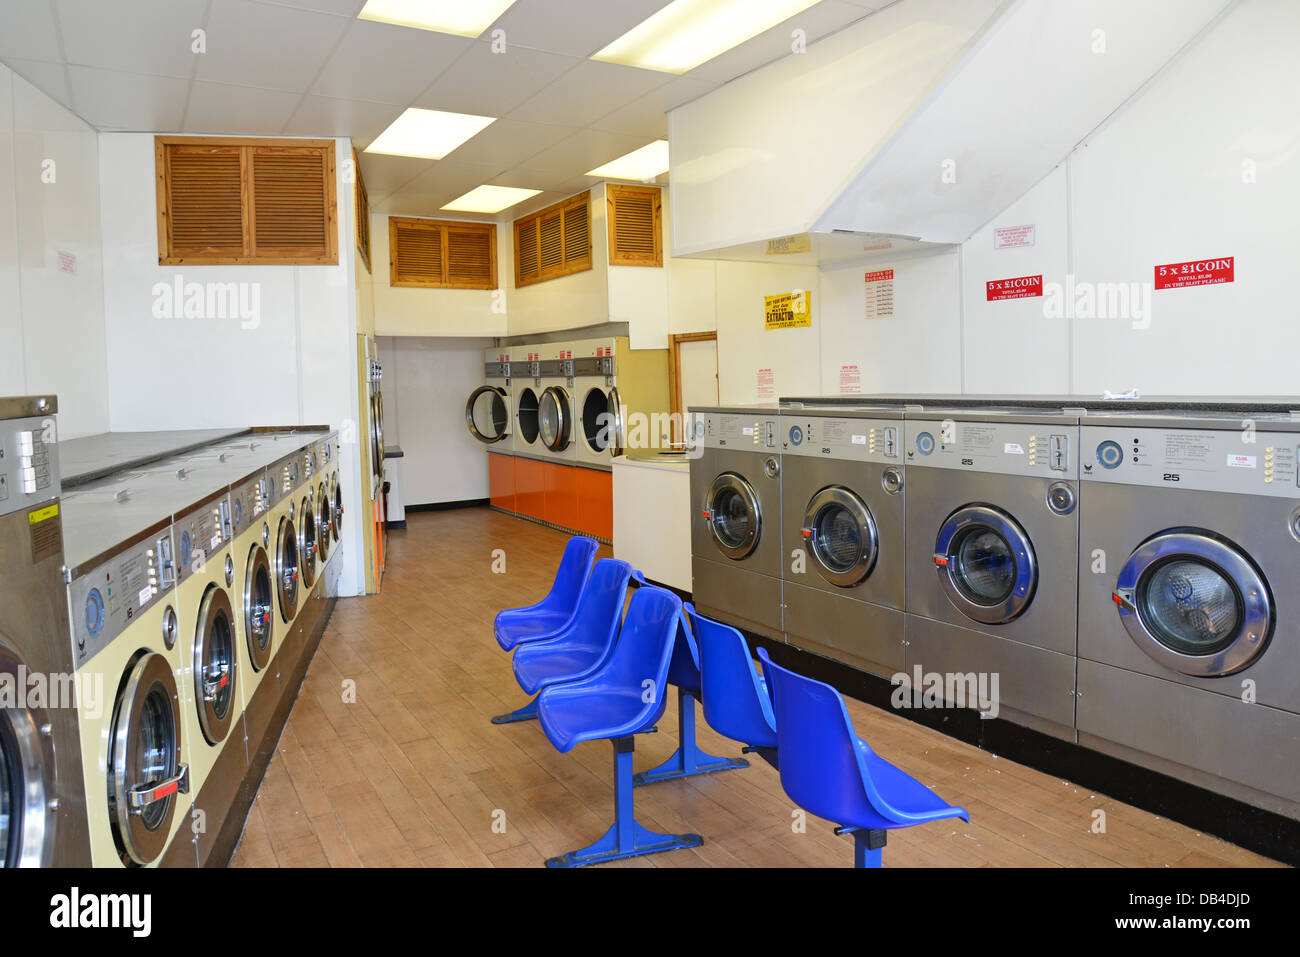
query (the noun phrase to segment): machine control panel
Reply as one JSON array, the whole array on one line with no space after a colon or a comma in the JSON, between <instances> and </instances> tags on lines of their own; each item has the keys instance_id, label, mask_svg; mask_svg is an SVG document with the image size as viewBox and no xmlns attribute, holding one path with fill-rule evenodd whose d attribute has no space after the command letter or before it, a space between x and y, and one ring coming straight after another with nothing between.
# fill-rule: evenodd
<instances>
[{"instance_id":1,"label":"machine control panel","mask_svg":"<svg viewBox=\"0 0 1300 957\"><path fill-rule=\"evenodd\" d=\"M165 542L170 551L171 541L170 532L164 531L127 547L88 573L72 581L68 587L69 613L73 636L74 664L79 668L110 643L144 612L165 599L171 591L174 580L164 577L161 561L170 559L160 553L160 544Z\"/></svg>"},{"instance_id":2,"label":"machine control panel","mask_svg":"<svg viewBox=\"0 0 1300 957\"><path fill-rule=\"evenodd\" d=\"M1064 423L1037 423L999 422L932 419L906 421L905 460L909 466L934 467L1001 474L1050 477L1061 479L1077 478L1079 473L1077 450L1079 445L1078 428Z\"/></svg>"},{"instance_id":3,"label":"machine control panel","mask_svg":"<svg viewBox=\"0 0 1300 957\"><path fill-rule=\"evenodd\" d=\"M781 451L780 421L778 415L757 411L750 413L740 409L735 412L707 412L693 413L693 423L688 430L688 443L696 447L733 449L743 451L771 453Z\"/></svg>"},{"instance_id":4,"label":"machine control panel","mask_svg":"<svg viewBox=\"0 0 1300 957\"><path fill-rule=\"evenodd\" d=\"M268 483L264 473L259 473L232 487L230 498L230 514L233 537L237 537L263 516L269 507Z\"/></svg>"},{"instance_id":5,"label":"machine control panel","mask_svg":"<svg viewBox=\"0 0 1300 957\"><path fill-rule=\"evenodd\" d=\"M228 493L224 493L205 504L197 507L174 522L173 535L176 542L177 582L184 582L194 574L201 573L208 562L214 560L216 555L232 538L231 527L224 520L224 516L229 513L230 505Z\"/></svg>"},{"instance_id":6,"label":"machine control panel","mask_svg":"<svg viewBox=\"0 0 1300 957\"><path fill-rule=\"evenodd\" d=\"M789 455L830 458L855 461L900 462L900 435L903 424L901 420L880 420L850 417L824 417L807 415L801 418L795 412L782 416L783 440L783 452Z\"/></svg>"},{"instance_id":7,"label":"machine control panel","mask_svg":"<svg viewBox=\"0 0 1300 957\"><path fill-rule=\"evenodd\" d=\"M1160 428L1084 425L1080 431L1084 454L1080 476L1085 480L1130 485L1251 494L1296 498L1300 487L1300 427L1294 432L1257 431L1249 428L1234 429Z\"/></svg>"},{"instance_id":8,"label":"machine control panel","mask_svg":"<svg viewBox=\"0 0 1300 957\"><path fill-rule=\"evenodd\" d=\"M5 515L59 497L61 493L57 456L57 444L53 415L10 419L0 422L0 515Z\"/></svg>"}]
</instances>

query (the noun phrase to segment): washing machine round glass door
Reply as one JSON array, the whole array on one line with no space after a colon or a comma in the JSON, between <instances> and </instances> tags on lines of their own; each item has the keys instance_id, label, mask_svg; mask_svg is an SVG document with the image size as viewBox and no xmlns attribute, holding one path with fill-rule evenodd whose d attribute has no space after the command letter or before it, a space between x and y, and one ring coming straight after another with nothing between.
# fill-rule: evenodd
<instances>
[{"instance_id":1,"label":"washing machine round glass door","mask_svg":"<svg viewBox=\"0 0 1300 957\"><path fill-rule=\"evenodd\" d=\"M233 611L228 593L213 584L207 590L201 604L194 643L193 662L195 701L201 728L209 743L218 744L225 739L233 719L236 684L236 637Z\"/></svg>"},{"instance_id":2,"label":"washing machine round glass door","mask_svg":"<svg viewBox=\"0 0 1300 957\"><path fill-rule=\"evenodd\" d=\"M820 490L807 504L801 530L806 549L814 561L814 566L824 580L839 587L850 587L864 580L871 572L878 554L878 534L876 525L867 504L851 490L837 485Z\"/></svg>"},{"instance_id":3,"label":"washing machine round glass door","mask_svg":"<svg viewBox=\"0 0 1300 957\"><path fill-rule=\"evenodd\" d=\"M549 450L558 452L568 448L572 441L572 407L568 391L558 385L545 389L539 402L538 415L538 432L543 443Z\"/></svg>"},{"instance_id":4,"label":"washing machine round glass door","mask_svg":"<svg viewBox=\"0 0 1300 957\"><path fill-rule=\"evenodd\" d=\"M1271 638L1276 617L1271 592L1261 572L1243 551L1226 539L1206 530L1184 528L1163 531L1144 542L1130 557L1119 573L1113 598L1124 625L1133 641L1144 653L1170 669L1189 676L1215 677L1234 673L1258 661Z\"/></svg>"},{"instance_id":5,"label":"washing machine round glass door","mask_svg":"<svg viewBox=\"0 0 1300 957\"><path fill-rule=\"evenodd\" d=\"M509 434L509 414L506 401L506 391L500 387L483 385L472 392L467 402L465 412L466 425L471 436L486 444L493 444L507 438Z\"/></svg>"},{"instance_id":6,"label":"washing machine round glass door","mask_svg":"<svg viewBox=\"0 0 1300 957\"><path fill-rule=\"evenodd\" d=\"M244 619L250 660L255 670L260 671L270 662L273 636L272 625L272 611L274 599L270 561L264 548L259 544L253 546L249 554L244 593Z\"/></svg>"},{"instance_id":7,"label":"washing machine round glass door","mask_svg":"<svg viewBox=\"0 0 1300 957\"><path fill-rule=\"evenodd\" d=\"M333 510L331 525L331 533L335 542L339 541L341 534L344 508L340 482L336 473L331 475L330 483L332 488Z\"/></svg>"},{"instance_id":8,"label":"washing machine round glass door","mask_svg":"<svg viewBox=\"0 0 1300 957\"><path fill-rule=\"evenodd\" d=\"M601 386L589 389L584 399L581 416L584 440L591 451L598 453L606 453L613 457L621 455L624 449L624 425L619 394L615 387L606 392Z\"/></svg>"},{"instance_id":9,"label":"washing machine round glass door","mask_svg":"<svg viewBox=\"0 0 1300 957\"><path fill-rule=\"evenodd\" d=\"M188 768L180 763L181 723L177 689L171 666L161 654L148 652L133 660L115 703L110 730L108 762L109 808L114 835L126 859L144 865L156 860L165 848L175 810L175 794L189 791Z\"/></svg>"},{"instance_id":10,"label":"washing machine round glass door","mask_svg":"<svg viewBox=\"0 0 1300 957\"><path fill-rule=\"evenodd\" d=\"M317 507L317 527L318 531L317 548L322 564L327 560L331 541L332 509L331 501L324 482L318 486L316 495Z\"/></svg>"},{"instance_id":11,"label":"washing machine round glass door","mask_svg":"<svg viewBox=\"0 0 1300 957\"><path fill-rule=\"evenodd\" d=\"M55 766L52 740L40 730L48 723L44 709L27 706L0 708L0 867L23 867L48 866L53 849L55 822L48 803L56 794ZM0 675L15 688L25 688L26 670L20 669L19 657L0 639Z\"/></svg>"},{"instance_id":12,"label":"washing machine round glass door","mask_svg":"<svg viewBox=\"0 0 1300 957\"><path fill-rule=\"evenodd\" d=\"M370 427L372 471L377 482L382 481L382 467L384 451L383 444L383 409L382 394L376 387L370 399L371 410Z\"/></svg>"},{"instance_id":13,"label":"washing machine round glass door","mask_svg":"<svg viewBox=\"0 0 1300 957\"><path fill-rule=\"evenodd\" d=\"M299 514L298 545L299 567L304 585L310 587L314 582L317 563L317 543L318 539L315 514L311 495L308 495L301 500Z\"/></svg>"},{"instance_id":14,"label":"washing machine round glass door","mask_svg":"<svg viewBox=\"0 0 1300 957\"><path fill-rule=\"evenodd\" d=\"M1022 614L1032 600L1037 585L1037 564L1033 546L1023 528L1007 513L986 505L968 505L956 511L946 520L937 537L934 559L942 587L953 605L968 618L986 624L1005 624Z\"/></svg>"},{"instance_id":15,"label":"washing machine round glass door","mask_svg":"<svg viewBox=\"0 0 1300 957\"><path fill-rule=\"evenodd\" d=\"M277 598L282 619L286 624L292 621L296 611L298 590L299 560L295 527L292 519L286 516L281 519L277 540L275 569Z\"/></svg>"},{"instance_id":16,"label":"washing machine round glass door","mask_svg":"<svg viewBox=\"0 0 1300 957\"><path fill-rule=\"evenodd\" d=\"M752 486L741 476L728 471L715 478L709 490L704 516L708 520L711 537L723 555L734 560L744 559L756 548L761 534L762 522L761 508Z\"/></svg>"},{"instance_id":17,"label":"washing machine round glass door","mask_svg":"<svg viewBox=\"0 0 1300 957\"><path fill-rule=\"evenodd\" d=\"M525 388L519 395L517 402L516 416L518 425L518 434L530 445L537 441L539 433L539 400L535 391L531 388Z\"/></svg>"}]
</instances>

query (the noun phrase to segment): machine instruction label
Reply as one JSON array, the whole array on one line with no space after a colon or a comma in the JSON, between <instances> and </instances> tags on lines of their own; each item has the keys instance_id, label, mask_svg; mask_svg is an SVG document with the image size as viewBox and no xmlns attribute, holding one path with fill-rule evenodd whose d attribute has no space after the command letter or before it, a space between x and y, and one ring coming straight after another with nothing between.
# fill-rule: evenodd
<instances>
[{"instance_id":1,"label":"machine instruction label","mask_svg":"<svg viewBox=\"0 0 1300 957\"><path fill-rule=\"evenodd\" d=\"M1154 286L1156 290L1235 282L1235 257L1222 257L1214 259L1207 259L1155 266L1154 273Z\"/></svg>"},{"instance_id":2,"label":"machine instruction label","mask_svg":"<svg viewBox=\"0 0 1300 957\"><path fill-rule=\"evenodd\" d=\"M771 368L762 368L757 370L756 379L756 385L757 397L761 400L767 400L774 399L776 391L774 373Z\"/></svg>"},{"instance_id":3,"label":"machine instruction label","mask_svg":"<svg viewBox=\"0 0 1300 957\"><path fill-rule=\"evenodd\" d=\"M1257 467L1256 464L1257 460L1256 456L1252 456L1237 454L1228 454L1226 463L1228 467L1253 469Z\"/></svg>"},{"instance_id":4,"label":"machine instruction label","mask_svg":"<svg viewBox=\"0 0 1300 957\"><path fill-rule=\"evenodd\" d=\"M840 366L839 383L840 394L857 394L861 392L861 376L859 367L855 365L844 365Z\"/></svg>"},{"instance_id":5,"label":"machine instruction label","mask_svg":"<svg viewBox=\"0 0 1300 957\"><path fill-rule=\"evenodd\" d=\"M895 317L895 293L894 288L895 272L892 268L866 272L864 276L865 294L865 319L887 319Z\"/></svg>"}]
</instances>

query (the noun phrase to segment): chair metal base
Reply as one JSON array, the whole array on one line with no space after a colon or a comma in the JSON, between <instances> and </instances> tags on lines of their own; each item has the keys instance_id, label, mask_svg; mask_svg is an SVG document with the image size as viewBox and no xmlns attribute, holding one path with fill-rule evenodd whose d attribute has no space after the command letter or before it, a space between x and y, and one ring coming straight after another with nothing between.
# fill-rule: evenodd
<instances>
[{"instance_id":1,"label":"chair metal base","mask_svg":"<svg viewBox=\"0 0 1300 957\"><path fill-rule=\"evenodd\" d=\"M615 821L602 838L590 846L546 860L546 866L552 868L578 867L676 849L702 846L702 837L697 834L665 834L650 831L638 823L634 818L632 764L634 737L613 738L615 785Z\"/></svg>"},{"instance_id":2,"label":"chair metal base","mask_svg":"<svg viewBox=\"0 0 1300 957\"><path fill-rule=\"evenodd\" d=\"M491 723L499 725L528 720L538 719L538 694L529 703L511 712L491 717Z\"/></svg>"},{"instance_id":3,"label":"chair metal base","mask_svg":"<svg viewBox=\"0 0 1300 957\"><path fill-rule=\"evenodd\" d=\"M695 726L695 697L693 693L679 688L679 747L664 763L650 770L634 774L633 785L637 787L658 782L727 770L748 767L750 762L742 758L730 758L711 755L700 750L696 745Z\"/></svg>"},{"instance_id":4,"label":"chair metal base","mask_svg":"<svg viewBox=\"0 0 1300 957\"><path fill-rule=\"evenodd\" d=\"M753 753L757 754L775 770L779 771L778 749L774 747L762 746L747 746L742 749L742 753L747 754Z\"/></svg>"},{"instance_id":5,"label":"chair metal base","mask_svg":"<svg viewBox=\"0 0 1300 957\"><path fill-rule=\"evenodd\" d=\"M887 830L871 830L860 828L852 829L855 844L854 859L854 868L879 868L883 866L882 857L887 838Z\"/></svg>"}]
</instances>

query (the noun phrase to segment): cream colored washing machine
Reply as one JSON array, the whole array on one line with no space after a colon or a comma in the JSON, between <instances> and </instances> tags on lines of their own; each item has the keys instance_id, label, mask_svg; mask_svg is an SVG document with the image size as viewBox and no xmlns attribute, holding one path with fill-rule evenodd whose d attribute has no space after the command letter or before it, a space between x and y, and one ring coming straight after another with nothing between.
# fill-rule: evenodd
<instances>
[{"instance_id":1,"label":"cream colored washing machine","mask_svg":"<svg viewBox=\"0 0 1300 957\"><path fill-rule=\"evenodd\" d=\"M299 511L296 493L300 485L301 460L298 454L290 452L271 466L268 476L272 483L269 528L269 553L275 585L275 627L288 629L296 617L300 595L303 589L300 572L297 522ZM274 654L278 654L281 643L277 643Z\"/></svg>"}]
</instances>

